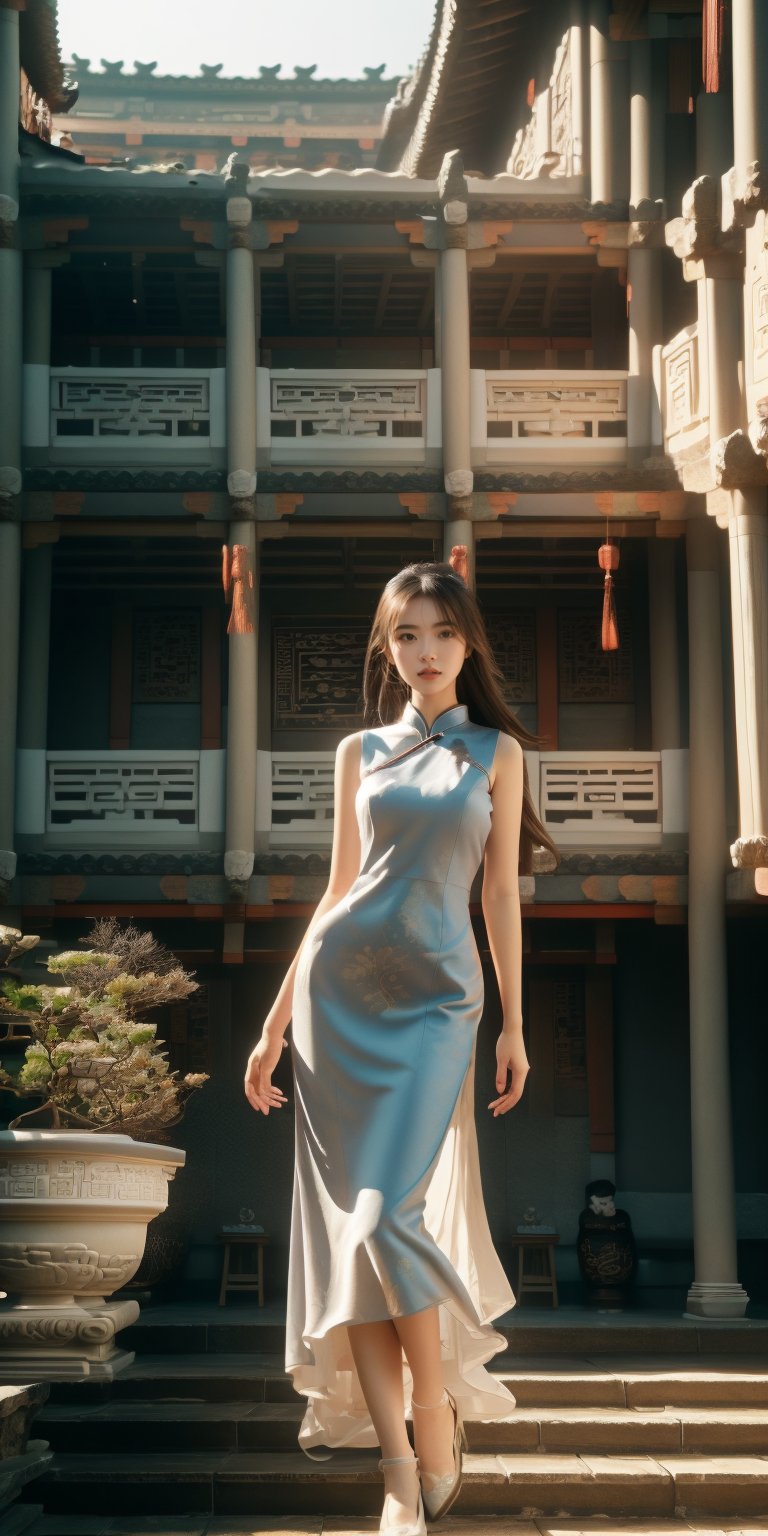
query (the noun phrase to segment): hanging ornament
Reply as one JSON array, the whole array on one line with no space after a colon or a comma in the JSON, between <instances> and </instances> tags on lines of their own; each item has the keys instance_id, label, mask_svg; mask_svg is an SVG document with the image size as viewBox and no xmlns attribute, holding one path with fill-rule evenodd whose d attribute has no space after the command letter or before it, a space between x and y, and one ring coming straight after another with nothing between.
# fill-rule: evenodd
<instances>
[{"instance_id":1,"label":"hanging ornament","mask_svg":"<svg viewBox=\"0 0 768 1536\"><path fill-rule=\"evenodd\" d=\"M457 544L452 547L448 562L459 577L468 585L469 581L468 554L467 544Z\"/></svg>"},{"instance_id":2,"label":"hanging ornament","mask_svg":"<svg viewBox=\"0 0 768 1536\"><path fill-rule=\"evenodd\" d=\"M722 57L725 27L725 0L703 0L702 25L702 79L706 93L718 93L720 89Z\"/></svg>"},{"instance_id":3,"label":"hanging ornament","mask_svg":"<svg viewBox=\"0 0 768 1536\"><path fill-rule=\"evenodd\" d=\"M226 633L254 633L254 580L247 546L234 544L231 551L227 545L222 546L222 577L225 596L229 595L230 587L232 591L232 606Z\"/></svg>"},{"instance_id":4,"label":"hanging ornament","mask_svg":"<svg viewBox=\"0 0 768 1536\"><path fill-rule=\"evenodd\" d=\"M605 572L601 640L602 650L607 651L616 650L620 647L614 593L613 572L619 567L619 548L607 537L605 543L599 547L598 556L600 568Z\"/></svg>"}]
</instances>

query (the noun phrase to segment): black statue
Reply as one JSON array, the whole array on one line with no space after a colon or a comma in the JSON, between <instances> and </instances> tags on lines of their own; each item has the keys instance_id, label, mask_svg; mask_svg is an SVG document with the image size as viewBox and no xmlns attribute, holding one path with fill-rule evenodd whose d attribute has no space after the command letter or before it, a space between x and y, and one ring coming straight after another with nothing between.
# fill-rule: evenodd
<instances>
[{"instance_id":1,"label":"black statue","mask_svg":"<svg viewBox=\"0 0 768 1536\"><path fill-rule=\"evenodd\" d=\"M626 1210L615 1208L616 1187L610 1180L594 1180L585 1186L585 1209L580 1213L577 1251L587 1304L621 1310L627 1301L637 1271L637 1253L630 1215Z\"/></svg>"}]
</instances>

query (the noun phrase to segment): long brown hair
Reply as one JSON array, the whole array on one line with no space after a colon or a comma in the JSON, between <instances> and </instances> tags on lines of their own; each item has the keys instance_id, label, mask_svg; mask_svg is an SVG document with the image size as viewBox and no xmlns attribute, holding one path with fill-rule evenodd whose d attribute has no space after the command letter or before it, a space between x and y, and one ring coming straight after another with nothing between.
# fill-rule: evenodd
<instances>
[{"instance_id":1,"label":"long brown hair","mask_svg":"<svg viewBox=\"0 0 768 1536\"><path fill-rule=\"evenodd\" d=\"M458 701L467 705L470 719L478 725L496 727L518 740L523 748L539 748L544 739L526 730L502 696L503 676L493 657L485 623L474 595L448 563L420 562L405 567L390 579L381 595L372 624L364 663L363 694L366 725L387 724L400 718L410 692L386 653L403 608L414 597L422 596L433 600L471 649L455 682ZM529 787L527 767L525 762L518 873L531 873L534 847L544 846L559 864L561 854L535 811Z\"/></svg>"}]
</instances>

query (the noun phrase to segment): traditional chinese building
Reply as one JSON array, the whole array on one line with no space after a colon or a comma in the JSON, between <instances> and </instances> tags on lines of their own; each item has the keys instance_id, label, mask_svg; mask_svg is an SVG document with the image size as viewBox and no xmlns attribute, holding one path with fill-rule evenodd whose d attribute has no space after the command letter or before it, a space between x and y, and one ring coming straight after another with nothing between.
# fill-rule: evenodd
<instances>
[{"instance_id":1,"label":"traditional chinese building","mask_svg":"<svg viewBox=\"0 0 768 1536\"><path fill-rule=\"evenodd\" d=\"M92 69L90 60L76 55L69 66L78 86L78 101L66 114L55 115L54 128L66 145L74 141L88 164L177 165L191 169L219 171L234 149L255 169L277 166L318 170L325 167L349 170L375 164L386 106L398 83L384 76L384 66L365 68L361 80L316 79L316 66L298 67L286 78L278 65L262 65L256 78L221 78L221 64L201 65L197 77L158 76L155 63L136 61L129 71L122 61L101 61L101 69Z\"/></svg>"},{"instance_id":2,"label":"traditional chinese building","mask_svg":"<svg viewBox=\"0 0 768 1536\"><path fill-rule=\"evenodd\" d=\"M464 543L512 703L543 745L526 756L532 791L564 857L522 878L526 1034L536 1070L514 1115L487 1118L499 1010L490 962L478 1057L478 1125L489 1218L502 1257L527 1205L558 1228L562 1295L579 1297L575 1229L587 1179L610 1176L633 1219L641 1256L639 1295L708 1319L742 1317L768 1247L763 946L768 896L768 258L766 254L766 9L756 0L701 6L677 0L548 4L441 2L419 72L399 86L382 120L384 82L285 80L157 79L150 65L82 74L76 112L56 46L54 5L0 3L0 494L0 708L0 865L7 921L68 947L100 912L146 922L206 983L205 1005L175 1012L174 1062L212 1071L174 1135L190 1155L173 1197L189 1228L184 1294L214 1294L218 1229L248 1208L269 1231L271 1292L284 1286L293 1156L292 1111L257 1117L241 1093L245 1059L325 882L330 852L333 756L340 735L359 726L362 649L379 588L404 563ZM223 544L245 548L258 591L253 632L228 634L220 571ZM620 555L615 584L619 647L602 650L603 543Z\"/></svg>"}]
</instances>

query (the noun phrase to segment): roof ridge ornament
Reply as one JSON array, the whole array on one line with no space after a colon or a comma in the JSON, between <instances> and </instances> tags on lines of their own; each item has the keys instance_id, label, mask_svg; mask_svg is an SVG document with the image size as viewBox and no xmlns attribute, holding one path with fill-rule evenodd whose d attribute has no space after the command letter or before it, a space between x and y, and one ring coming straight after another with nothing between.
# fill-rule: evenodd
<instances>
[{"instance_id":1,"label":"roof ridge ornament","mask_svg":"<svg viewBox=\"0 0 768 1536\"><path fill-rule=\"evenodd\" d=\"M437 182L439 199L444 223L451 225L461 225L467 223L469 191L464 171L463 157L460 150L456 149L446 153L443 159Z\"/></svg>"}]
</instances>

